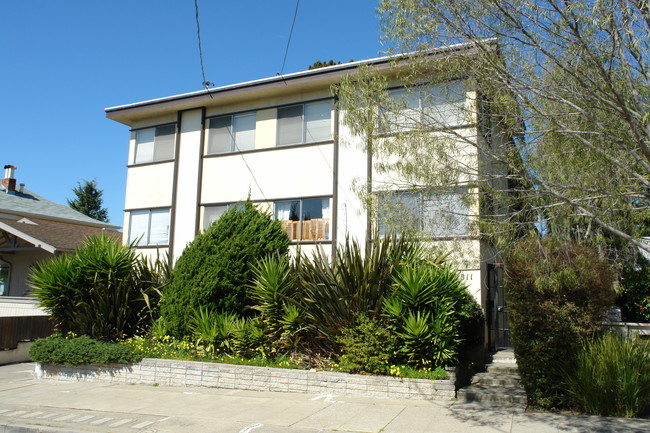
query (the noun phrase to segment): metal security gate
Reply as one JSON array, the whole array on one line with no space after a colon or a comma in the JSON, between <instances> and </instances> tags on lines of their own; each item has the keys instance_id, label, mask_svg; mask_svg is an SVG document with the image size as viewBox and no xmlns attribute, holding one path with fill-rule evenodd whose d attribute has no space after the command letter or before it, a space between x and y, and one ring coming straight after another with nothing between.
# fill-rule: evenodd
<instances>
[{"instance_id":1,"label":"metal security gate","mask_svg":"<svg viewBox=\"0 0 650 433\"><path fill-rule=\"evenodd\" d=\"M503 281L503 273L504 269L503 264L488 264L488 316L487 318L489 326L489 344L491 349L498 349L511 348L510 333Z\"/></svg>"}]
</instances>

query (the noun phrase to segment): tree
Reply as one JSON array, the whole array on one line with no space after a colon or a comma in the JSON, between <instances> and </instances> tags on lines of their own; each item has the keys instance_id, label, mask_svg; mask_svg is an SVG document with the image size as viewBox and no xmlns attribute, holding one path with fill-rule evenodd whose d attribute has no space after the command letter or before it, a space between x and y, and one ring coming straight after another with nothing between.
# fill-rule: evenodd
<instances>
[{"instance_id":1,"label":"tree","mask_svg":"<svg viewBox=\"0 0 650 433\"><path fill-rule=\"evenodd\" d=\"M221 313L228 313L247 316L251 314L250 308L252 302L247 295L248 286L254 275L253 267L258 259L270 256L287 254L289 239L279 221L273 219L270 215L259 211L249 199L241 206L234 206L225 213L204 232L200 234L184 249L173 270L169 284L164 290L161 305L161 318L168 328L170 335L181 337L189 335L189 325L192 315L201 308Z\"/></svg>"},{"instance_id":2,"label":"tree","mask_svg":"<svg viewBox=\"0 0 650 433\"><path fill-rule=\"evenodd\" d=\"M95 179L91 181L83 180L83 184L79 181L76 187L73 188L73 191L76 196L74 200L67 199L69 207L87 216L103 222L109 222L108 211L106 208L102 208L103 201L102 197L103 191L97 188L97 181Z\"/></svg>"},{"instance_id":3,"label":"tree","mask_svg":"<svg viewBox=\"0 0 650 433\"><path fill-rule=\"evenodd\" d=\"M424 83L432 85L458 80L477 90L466 117L474 112L489 113L474 134L440 120L435 112L405 119L404 113L415 90L399 99L373 90L387 86L387 78L364 72L344 82L338 92L348 128L369 138L377 134L371 130L382 122L393 124L391 140L371 139L373 155L398 155L384 168L398 172L409 184L440 189L452 188L464 182L471 194L479 194L483 217L494 234L512 236L512 227L535 227L592 242L615 238L650 252L650 246L640 239L648 213L650 181L650 89L649 76L650 4L644 0L589 0L578 2L558 0L492 0L462 1L381 0L379 9L384 37L395 52L413 54L395 59L401 81L413 86ZM377 120L368 115L369 101L382 106ZM485 164L466 164L468 155L481 156ZM406 120L410 126L408 133L398 126ZM517 199L508 206L492 206ZM447 47L432 54L433 47ZM499 140L510 145L493 146Z\"/></svg>"}]
</instances>

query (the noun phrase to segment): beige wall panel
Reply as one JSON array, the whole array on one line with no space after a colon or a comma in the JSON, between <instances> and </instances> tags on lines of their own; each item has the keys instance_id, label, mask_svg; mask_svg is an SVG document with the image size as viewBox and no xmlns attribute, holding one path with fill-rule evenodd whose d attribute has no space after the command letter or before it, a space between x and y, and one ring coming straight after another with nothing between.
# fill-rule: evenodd
<instances>
[{"instance_id":1,"label":"beige wall panel","mask_svg":"<svg viewBox=\"0 0 650 433\"><path fill-rule=\"evenodd\" d=\"M279 148L273 151L238 154L204 159L201 204L236 202L247 198L250 191L251 200L273 200L277 199L332 195L332 172L333 162L332 158L333 144L315 146Z\"/></svg>"},{"instance_id":2,"label":"beige wall panel","mask_svg":"<svg viewBox=\"0 0 650 433\"><path fill-rule=\"evenodd\" d=\"M267 110L261 110L257 111L256 115L255 148L258 149L274 147L276 142L276 109L269 109Z\"/></svg>"},{"instance_id":3,"label":"beige wall panel","mask_svg":"<svg viewBox=\"0 0 650 433\"><path fill-rule=\"evenodd\" d=\"M171 206L172 196L173 174L174 166L172 162L130 167L127 172L127 181L125 207L127 209L144 209L156 207L167 207Z\"/></svg>"}]
</instances>

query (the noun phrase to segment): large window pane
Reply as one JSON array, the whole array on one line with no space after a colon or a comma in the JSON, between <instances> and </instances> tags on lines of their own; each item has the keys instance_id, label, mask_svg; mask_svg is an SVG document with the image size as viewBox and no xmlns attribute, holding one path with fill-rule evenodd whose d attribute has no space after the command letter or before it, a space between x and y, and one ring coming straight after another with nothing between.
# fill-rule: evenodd
<instances>
[{"instance_id":1,"label":"large window pane","mask_svg":"<svg viewBox=\"0 0 650 433\"><path fill-rule=\"evenodd\" d=\"M156 128L155 139L154 161L160 161L173 159L174 151L175 125L164 126Z\"/></svg>"},{"instance_id":2,"label":"large window pane","mask_svg":"<svg viewBox=\"0 0 650 433\"><path fill-rule=\"evenodd\" d=\"M467 204L460 193L443 193L423 197L423 231L429 235L436 237L465 236L470 234L469 229L469 209Z\"/></svg>"},{"instance_id":3,"label":"large window pane","mask_svg":"<svg viewBox=\"0 0 650 433\"><path fill-rule=\"evenodd\" d=\"M256 117L256 113L240 115L234 116L233 120L234 142L233 151L238 151L251 150L255 148L255 139Z\"/></svg>"},{"instance_id":4,"label":"large window pane","mask_svg":"<svg viewBox=\"0 0 650 433\"><path fill-rule=\"evenodd\" d=\"M460 81L442 85L422 87L422 103L424 115L424 122L428 122L431 127L435 128L443 126L457 126L465 123L465 101L466 97L464 87Z\"/></svg>"},{"instance_id":5,"label":"large window pane","mask_svg":"<svg viewBox=\"0 0 650 433\"><path fill-rule=\"evenodd\" d=\"M224 117L214 118L210 120L208 135L208 154L214 154L230 152L231 150L231 116L226 116Z\"/></svg>"},{"instance_id":6,"label":"large window pane","mask_svg":"<svg viewBox=\"0 0 650 433\"><path fill-rule=\"evenodd\" d=\"M204 206L203 225L203 230L207 230L211 226L213 222L217 221L228 209L228 205L221 205L217 206Z\"/></svg>"},{"instance_id":7,"label":"large window pane","mask_svg":"<svg viewBox=\"0 0 650 433\"><path fill-rule=\"evenodd\" d=\"M305 104L304 108L305 128L305 142L315 142L330 140L331 117L331 101L324 101L313 103Z\"/></svg>"},{"instance_id":8,"label":"large window pane","mask_svg":"<svg viewBox=\"0 0 650 433\"><path fill-rule=\"evenodd\" d=\"M303 123L302 119L303 109L303 105L295 105L297 106L286 107L278 109L277 140L277 145L283 145L298 144L303 142Z\"/></svg>"},{"instance_id":9,"label":"large window pane","mask_svg":"<svg viewBox=\"0 0 650 433\"><path fill-rule=\"evenodd\" d=\"M148 241L149 225L149 210L143 211L133 211L130 213L129 232L129 244L137 240L138 240L137 245L147 245Z\"/></svg>"},{"instance_id":10,"label":"large window pane","mask_svg":"<svg viewBox=\"0 0 650 433\"><path fill-rule=\"evenodd\" d=\"M161 245L169 243L169 233L170 213L169 209L151 210L150 234L149 239L149 245Z\"/></svg>"},{"instance_id":11,"label":"large window pane","mask_svg":"<svg viewBox=\"0 0 650 433\"><path fill-rule=\"evenodd\" d=\"M155 130L154 128L147 129L136 131L135 158L134 162L137 164L142 163L152 162L154 157L154 152Z\"/></svg>"}]
</instances>

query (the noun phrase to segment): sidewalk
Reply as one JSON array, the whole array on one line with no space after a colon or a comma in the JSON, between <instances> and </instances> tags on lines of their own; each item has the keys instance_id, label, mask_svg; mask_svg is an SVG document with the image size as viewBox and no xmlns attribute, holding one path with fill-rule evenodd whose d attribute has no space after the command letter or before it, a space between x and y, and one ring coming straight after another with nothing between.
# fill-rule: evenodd
<instances>
[{"instance_id":1,"label":"sidewalk","mask_svg":"<svg viewBox=\"0 0 650 433\"><path fill-rule=\"evenodd\" d=\"M148 432L284 433L382 432L391 433L480 432L513 433L570 432L646 433L650 431L650 420L627 419L525 412L521 409L452 402L446 403L424 401L342 397L327 395L259 392L201 388L178 388L81 382L77 383L44 382L33 379L34 363L0 366L0 432Z\"/></svg>"}]
</instances>

